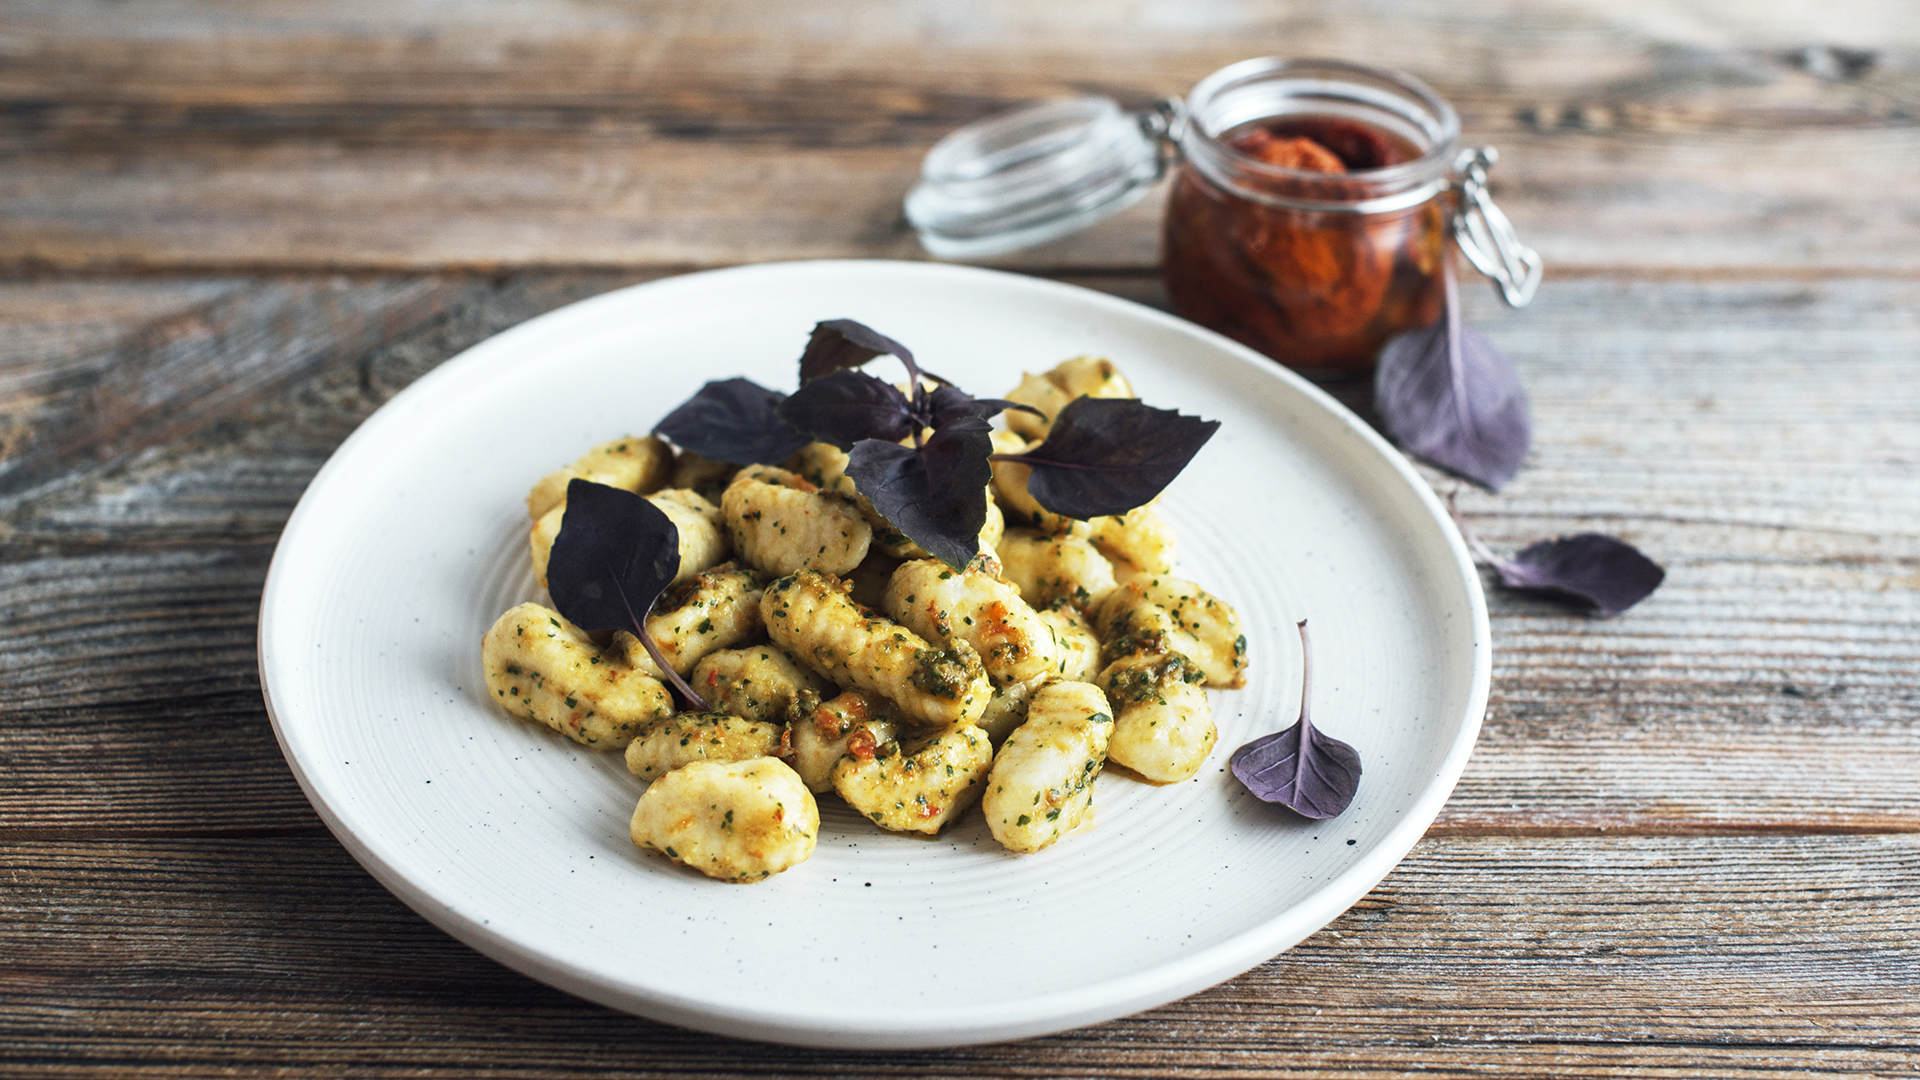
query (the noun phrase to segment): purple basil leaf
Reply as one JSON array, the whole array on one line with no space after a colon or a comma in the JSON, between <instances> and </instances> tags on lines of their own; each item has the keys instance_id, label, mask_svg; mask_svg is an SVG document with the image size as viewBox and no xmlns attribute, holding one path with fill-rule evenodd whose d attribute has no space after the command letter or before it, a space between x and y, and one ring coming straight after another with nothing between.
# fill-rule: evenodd
<instances>
[{"instance_id":1,"label":"purple basil leaf","mask_svg":"<svg viewBox=\"0 0 1920 1080\"><path fill-rule=\"evenodd\" d=\"M1045 414L1037 408L1002 399L976 399L951 384L937 386L930 394L931 426L937 427L964 416L973 416L983 419L989 419L1003 411L1011 409L1024 411L1043 418Z\"/></svg>"},{"instance_id":2,"label":"purple basil leaf","mask_svg":"<svg viewBox=\"0 0 1920 1080\"><path fill-rule=\"evenodd\" d=\"M890 354L900 358L917 380L918 373L911 352L898 342L854 320L836 319L817 323L800 360L800 382L804 384L838 370L859 367L880 354Z\"/></svg>"},{"instance_id":3,"label":"purple basil leaf","mask_svg":"<svg viewBox=\"0 0 1920 1080\"><path fill-rule=\"evenodd\" d=\"M1448 271L1446 315L1431 326L1397 335L1384 346L1376 369L1374 407L1388 435L1409 452L1496 492L1515 476L1532 441L1528 398L1510 361L1485 336L1460 322L1453 277Z\"/></svg>"},{"instance_id":4,"label":"purple basil leaf","mask_svg":"<svg viewBox=\"0 0 1920 1080\"><path fill-rule=\"evenodd\" d=\"M1122 514L1148 502L1166 488L1217 430L1220 423L1151 407L1133 399L1081 397L1069 402L1055 418L1045 441L1025 454L1000 456L998 460L1017 461L1033 468L1027 488L1042 507L1054 513L1077 519Z\"/></svg>"},{"instance_id":5,"label":"purple basil leaf","mask_svg":"<svg viewBox=\"0 0 1920 1080\"><path fill-rule=\"evenodd\" d=\"M645 629L645 620L655 601L677 575L680 561L678 529L662 510L635 493L577 478L570 481L562 527L552 546L547 575L549 593L559 614L585 631L624 630L635 635L665 674L697 710L706 704L674 673Z\"/></svg>"},{"instance_id":6,"label":"purple basil leaf","mask_svg":"<svg viewBox=\"0 0 1920 1080\"><path fill-rule=\"evenodd\" d=\"M710 459L738 465L779 463L813 440L780 417L779 408L787 396L742 378L709 382L691 398L676 408L657 424L654 431L682 448Z\"/></svg>"},{"instance_id":7,"label":"purple basil leaf","mask_svg":"<svg viewBox=\"0 0 1920 1080\"><path fill-rule=\"evenodd\" d=\"M908 398L892 385L858 371L840 370L806 383L778 407L781 418L795 428L847 451L866 438L896 443L910 435L916 426Z\"/></svg>"},{"instance_id":8,"label":"purple basil leaf","mask_svg":"<svg viewBox=\"0 0 1920 1080\"><path fill-rule=\"evenodd\" d=\"M990 479L991 428L978 417L963 417L936 430L921 450L877 440L860 441L851 451L847 471L857 489L895 528L952 568L963 569L978 553L978 535L986 519L986 486Z\"/></svg>"},{"instance_id":9,"label":"purple basil leaf","mask_svg":"<svg viewBox=\"0 0 1920 1080\"><path fill-rule=\"evenodd\" d=\"M1502 586L1537 594L1579 606L1604 616L1619 614L1646 597L1663 582L1665 570L1627 542L1597 533L1583 533L1529 545L1508 562L1491 562Z\"/></svg>"},{"instance_id":10,"label":"purple basil leaf","mask_svg":"<svg viewBox=\"0 0 1920 1080\"><path fill-rule=\"evenodd\" d=\"M1317 820L1335 817L1347 810L1356 794L1362 770L1358 753L1351 745L1326 735L1312 725L1309 714L1310 662L1307 651L1306 622L1299 623L1302 646L1303 668L1301 713L1295 725L1244 745L1234 752L1229 761L1232 772L1259 800L1282 804L1305 817Z\"/></svg>"}]
</instances>

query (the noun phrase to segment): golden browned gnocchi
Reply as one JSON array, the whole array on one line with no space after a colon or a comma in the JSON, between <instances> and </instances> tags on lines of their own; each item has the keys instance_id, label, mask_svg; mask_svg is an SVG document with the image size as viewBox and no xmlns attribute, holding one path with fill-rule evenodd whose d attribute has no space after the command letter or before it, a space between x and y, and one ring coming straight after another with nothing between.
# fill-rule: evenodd
<instances>
[{"instance_id":1,"label":"golden browned gnocchi","mask_svg":"<svg viewBox=\"0 0 1920 1080\"><path fill-rule=\"evenodd\" d=\"M569 466L543 477L529 493L526 504L531 518L538 520L564 499L567 487L572 479L579 478L645 495L664 486L673 472L674 458L673 450L655 436L618 438L590 449Z\"/></svg>"},{"instance_id":2,"label":"golden browned gnocchi","mask_svg":"<svg viewBox=\"0 0 1920 1080\"><path fill-rule=\"evenodd\" d=\"M1032 694L1025 723L1012 733L996 754L981 800L991 834L1011 851L1028 853L1044 849L1081 823L1092 810L1093 781L1106 761L1115 723L1105 696L1098 687L1081 682L1054 681Z\"/></svg>"},{"instance_id":3,"label":"golden browned gnocchi","mask_svg":"<svg viewBox=\"0 0 1920 1080\"><path fill-rule=\"evenodd\" d=\"M1236 610L1191 582L1163 575L1139 575L1131 577L1110 595L1097 615L1108 661L1135 652L1173 651L1187 658L1205 677L1207 685L1234 689L1245 685L1245 639Z\"/></svg>"},{"instance_id":4,"label":"golden browned gnocchi","mask_svg":"<svg viewBox=\"0 0 1920 1080\"><path fill-rule=\"evenodd\" d=\"M703 571L664 593L646 620L647 633L675 673L685 675L704 657L715 651L748 641L759 635L762 629L760 606L764 580L752 570L730 563ZM660 675L652 659L638 639L626 631L614 631L614 645L634 667Z\"/></svg>"},{"instance_id":5,"label":"golden browned gnocchi","mask_svg":"<svg viewBox=\"0 0 1920 1080\"><path fill-rule=\"evenodd\" d=\"M980 718L993 691L979 656L964 640L955 640L951 649L940 649L901 625L851 601L840 579L804 570L769 584L762 601L762 612L770 639L791 656L836 684L883 697L894 703L906 720L944 730L970 724Z\"/></svg>"},{"instance_id":6,"label":"golden browned gnocchi","mask_svg":"<svg viewBox=\"0 0 1920 1080\"><path fill-rule=\"evenodd\" d=\"M889 831L937 834L977 799L993 760L993 750L987 734L976 726L966 725L906 748L894 743L882 746L869 756L851 752L832 768L833 789L854 809Z\"/></svg>"},{"instance_id":7,"label":"golden browned gnocchi","mask_svg":"<svg viewBox=\"0 0 1920 1080\"><path fill-rule=\"evenodd\" d=\"M771 576L787 575L803 569L838 574L854 569L865 558L872 539L872 529L851 499L831 491L823 491L794 473L773 467L757 466L741 470L721 499L726 523L740 557Z\"/></svg>"},{"instance_id":8,"label":"golden browned gnocchi","mask_svg":"<svg viewBox=\"0 0 1920 1080\"><path fill-rule=\"evenodd\" d=\"M889 703L855 691L846 691L827 701L819 702L810 710L793 718L789 725L789 745L792 765L811 791L820 792L832 790L832 772L841 759L850 755L871 758L878 749L895 743L896 722L888 713Z\"/></svg>"},{"instance_id":9,"label":"golden browned gnocchi","mask_svg":"<svg viewBox=\"0 0 1920 1080\"><path fill-rule=\"evenodd\" d=\"M634 843L719 880L731 883L758 882L808 859L814 850L819 826L817 803L792 769L771 756L729 763L695 761L653 780L636 805L629 830Z\"/></svg>"},{"instance_id":10,"label":"golden browned gnocchi","mask_svg":"<svg viewBox=\"0 0 1920 1080\"><path fill-rule=\"evenodd\" d=\"M785 723L790 713L808 695L830 694L833 686L796 663L777 647L766 643L712 652L694 666L689 683L714 708L722 708L736 716L762 722Z\"/></svg>"},{"instance_id":11,"label":"golden browned gnocchi","mask_svg":"<svg viewBox=\"0 0 1920 1080\"><path fill-rule=\"evenodd\" d=\"M1198 772L1218 737L1206 692L1198 684L1205 676L1180 654L1134 654L1110 664L1096 679L1112 706L1115 726L1108 750L1110 760L1153 782L1168 783L1188 779Z\"/></svg>"},{"instance_id":12,"label":"golden browned gnocchi","mask_svg":"<svg viewBox=\"0 0 1920 1080\"><path fill-rule=\"evenodd\" d=\"M996 549L1005 577L1017 587L1023 599L1038 609L1063 600L1082 610L1093 610L1117 584L1112 563L1087 538L1064 533L1045 534L1031 529L1008 529Z\"/></svg>"},{"instance_id":13,"label":"golden browned gnocchi","mask_svg":"<svg viewBox=\"0 0 1920 1080\"><path fill-rule=\"evenodd\" d=\"M1135 396L1129 383L1109 360L1091 357L1079 357L1061 363L1043 375L1024 374L1021 384L1007 394L1007 399L1040 410L1043 418L1016 409L1005 413L1009 429L1031 440L1043 440L1050 429L1052 418L1076 397L1130 398Z\"/></svg>"},{"instance_id":14,"label":"golden browned gnocchi","mask_svg":"<svg viewBox=\"0 0 1920 1080\"><path fill-rule=\"evenodd\" d=\"M697 713L679 713L654 722L641 729L625 749L625 764L634 775L650 782L693 761L733 762L778 755L782 744L783 725L747 720L720 709Z\"/></svg>"},{"instance_id":15,"label":"golden browned gnocchi","mask_svg":"<svg viewBox=\"0 0 1920 1080\"><path fill-rule=\"evenodd\" d=\"M902 564L894 573L887 592L885 609L895 620L930 641L941 644L963 641L978 653L989 677L999 687L1056 669L1059 648L1052 628L1025 602L1011 584L975 569L956 572L938 560L924 559Z\"/></svg>"},{"instance_id":16,"label":"golden browned gnocchi","mask_svg":"<svg viewBox=\"0 0 1920 1080\"><path fill-rule=\"evenodd\" d=\"M504 613L484 635L482 649L484 675L490 694L512 715L541 724L581 744L603 751L622 749L644 725L673 713L673 701L664 684L615 655L605 653L582 631L548 608L525 602Z\"/></svg>"}]
</instances>

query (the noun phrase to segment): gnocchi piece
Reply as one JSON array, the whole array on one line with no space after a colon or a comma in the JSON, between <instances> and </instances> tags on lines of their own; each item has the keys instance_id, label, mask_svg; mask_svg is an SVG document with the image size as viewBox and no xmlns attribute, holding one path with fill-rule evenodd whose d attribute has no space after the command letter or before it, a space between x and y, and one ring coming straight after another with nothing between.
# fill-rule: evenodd
<instances>
[{"instance_id":1,"label":"gnocchi piece","mask_svg":"<svg viewBox=\"0 0 1920 1080\"><path fill-rule=\"evenodd\" d=\"M1058 678L1077 682L1090 682L1100 669L1101 649L1100 643L1086 618L1070 606L1057 605L1038 611L1039 618L1053 629L1059 648L1058 652L1059 660L1054 670Z\"/></svg>"},{"instance_id":2,"label":"gnocchi piece","mask_svg":"<svg viewBox=\"0 0 1920 1080\"><path fill-rule=\"evenodd\" d=\"M1010 735L995 757L981 800L991 834L1012 852L1031 853L1047 847L1081 823L1092 810L1093 782L1103 767L1115 725L1106 697L1098 687L1082 682L1056 681L1043 686L1030 699L1028 720Z\"/></svg>"},{"instance_id":3,"label":"gnocchi piece","mask_svg":"<svg viewBox=\"0 0 1920 1080\"><path fill-rule=\"evenodd\" d=\"M725 492L722 503L728 529L741 558L770 575L783 575L806 569L838 574L849 572L865 558L872 539L872 529L851 500L840 494L822 491L795 474L774 467L758 466L742 470Z\"/></svg>"},{"instance_id":4,"label":"gnocchi piece","mask_svg":"<svg viewBox=\"0 0 1920 1080\"><path fill-rule=\"evenodd\" d=\"M736 465L706 458L682 449L675 459L672 473L667 485L671 488L691 490L716 505L740 468Z\"/></svg>"},{"instance_id":5,"label":"gnocchi piece","mask_svg":"<svg viewBox=\"0 0 1920 1080\"><path fill-rule=\"evenodd\" d=\"M744 719L721 709L698 713L680 713L657 721L644 727L625 748L625 764L634 775L649 782L694 761L736 762L777 755L781 749L784 726Z\"/></svg>"},{"instance_id":6,"label":"gnocchi piece","mask_svg":"<svg viewBox=\"0 0 1920 1080\"><path fill-rule=\"evenodd\" d=\"M646 620L646 631L676 674L685 675L702 659L714 651L750 641L762 632L760 605L764 587L762 579L752 570L730 563L708 569L664 593ZM626 631L615 631L611 649L619 652L632 667L659 675L658 668L639 640Z\"/></svg>"},{"instance_id":7,"label":"gnocchi piece","mask_svg":"<svg viewBox=\"0 0 1920 1080\"><path fill-rule=\"evenodd\" d=\"M1014 527L1029 527L1046 534L1069 532L1084 536L1088 532L1087 525L1044 510L1026 488L1032 469L1016 461L990 461L994 499L1008 525ZM997 430L992 433L992 450L994 454L1020 454L1031 448L1027 441L1014 432ZM1009 416L1022 414L1009 412Z\"/></svg>"},{"instance_id":8,"label":"gnocchi piece","mask_svg":"<svg viewBox=\"0 0 1920 1080\"><path fill-rule=\"evenodd\" d=\"M738 883L758 882L807 860L814 850L819 826L818 808L813 796L792 770L774 757L726 763L706 761L692 762L655 780L640 798L629 826L632 842L723 882Z\"/></svg>"},{"instance_id":9,"label":"gnocchi piece","mask_svg":"<svg viewBox=\"0 0 1920 1080\"><path fill-rule=\"evenodd\" d=\"M1082 610L1093 611L1117 583L1113 566L1088 538L1067 534L1045 534L1029 529L1009 529L995 549L1003 566L1003 575L1017 586L1023 599L1038 609L1063 600Z\"/></svg>"},{"instance_id":10,"label":"gnocchi piece","mask_svg":"<svg viewBox=\"0 0 1920 1080\"><path fill-rule=\"evenodd\" d=\"M1094 518L1087 522L1088 538L1095 547L1115 561L1128 563L1142 572L1163 574L1171 571L1176 544L1176 534L1155 509L1157 499L1122 515Z\"/></svg>"},{"instance_id":11,"label":"gnocchi piece","mask_svg":"<svg viewBox=\"0 0 1920 1080\"><path fill-rule=\"evenodd\" d=\"M1009 583L974 569L956 572L937 560L927 559L904 563L893 575L887 591L885 610L897 621L933 643L967 642L980 656L987 673L997 687L1052 671L1059 661L1058 645L1051 627L1041 619Z\"/></svg>"},{"instance_id":12,"label":"gnocchi piece","mask_svg":"<svg viewBox=\"0 0 1920 1080\"><path fill-rule=\"evenodd\" d=\"M719 508L697 493L689 490L669 488L645 497L673 521L679 536L680 564L674 582L684 582L703 570L723 562L730 555L730 544ZM536 579L546 588L546 574L552 547L562 528L566 504L564 498L536 521L530 533L531 556Z\"/></svg>"},{"instance_id":13,"label":"gnocchi piece","mask_svg":"<svg viewBox=\"0 0 1920 1080\"><path fill-rule=\"evenodd\" d=\"M1199 771L1218 736L1207 695L1198 684L1205 676L1179 654L1138 654L1113 662L1095 680L1111 702L1115 724L1108 750L1110 759L1152 782L1167 783L1188 779Z\"/></svg>"},{"instance_id":14,"label":"gnocchi piece","mask_svg":"<svg viewBox=\"0 0 1920 1080\"><path fill-rule=\"evenodd\" d=\"M1077 397L1131 398L1136 396L1127 380L1109 360L1084 356L1064 361L1043 375L1024 374L1021 383L1007 394L1007 399L1036 408L1045 414L1044 418L1016 410L1009 410L1006 414L1009 429L1033 441L1044 439L1050 430L1052 419L1067 404Z\"/></svg>"},{"instance_id":15,"label":"gnocchi piece","mask_svg":"<svg viewBox=\"0 0 1920 1080\"><path fill-rule=\"evenodd\" d=\"M623 749L644 725L673 714L672 698L663 683L614 655L603 654L583 632L554 611L533 603L522 603L502 615L484 635L482 652L484 676L489 690L511 715L544 725L581 744L604 751Z\"/></svg>"},{"instance_id":16,"label":"gnocchi piece","mask_svg":"<svg viewBox=\"0 0 1920 1080\"><path fill-rule=\"evenodd\" d=\"M528 495L527 506L531 518L538 520L564 500L568 483L576 477L645 495L665 486L673 470L674 456L671 447L654 436L613 439L589 450L568 467L549 474L537 483Z\"/></svg>"},{"instance_id":17,"label":"gnocchi piece","mask_svg":"<svg viewBox=\"0 0 1920 1080\"><path fill-rule=\"evenodd\" d=\"M955 640L950 650L939 649L903 626L851 601L844 582L808 570L771 582L762 600L762 614L772 643L835 684L882 697L894 703L907 721L944 730L971 724L979 719L993 693L979 656L964 640Z\"/></svg>"},{"instance_id":18,"label":"gnocchi piece","mask_svg":"<svg viewBox=\"0 0 1920 1080\"><path fill-rule=\"evenodd\" d=\"M832 769L833 788L848 804L881 827L891 831L937 834L976 800L993 761L993 749L985 731L968 724L926 741L909 750L895 744L878 748L870 758L854 753L842 758Z\"/></svg>"},{"instance_id":19,"label":"gnocchi piece","mask_svg":"<svg viewBox=\"0 0 1920 1080\"><path fill-rule=\"evenodd\" d=\"M998 689L977 725L987 732L991 741L998 746L1027 719L1029 704L1034 693L1041 687L1058 678L1056 674L1047 671L1028 680L1008 684Z\"/></svg>"},{"instance_id":20,"label":"gnocchi piece","mask_svg":"<svg viewBox=\"0 0 1920 1080\"><path fill-rule=\"evenodd\" d=\"M782 464L785 469L801 477L819 489L832 489L845 473L849 460L849 454L830 443L817 441L804 447Z\"/></svg>"},{"instance_id":21,"label":"gnocchi piece","mask_svg":"<svg viewBox=\"0 0 1920 1080\"><path fill-rule=\"evenodd\" d=\"M1246 641L1234 607L1206 592L1194 583L1164 575L1141 575L1130 578L1111 594L1100 610L1097 624L1108 661L1136 652L1172 651L1186 657L1204 676L1208 686L1236 689L1245 686Z\"/></svg>"},{"instance_id":22,"label":"gnocchi piece","mask_svg":"<svg viewBox=\"0 0 1920 1080\"><path fill-rule=\"evenodd\" d=\"M707 655L694 666L689 683L712 707L752 721L784 723L806 693L816 696L830 692L832 686L794 662L789 656L769 643L739 648L718 650Z\"/></svg>"},{"instance_id":23,"label":"gnocchi piece","mask_svg":"<svg viewBox=\"0 0 1920 1080\"><path fill-rule=\"evenodd\" d=\"M893 574L901 564L901 560L888 556L876 546L862 563L843 577L851 587L850 596L857 602L865 606L879 609L884 607L886 591Z\"/></svg>"},{"instance_id":24,"label":"gnocchi piece","mask_svg":"<svg viewBox=\"0 0 1920 1080\"><path fill-rule=\"evenodd\" d=\"M854 691L847 691L828 701L820 702L803 715L796 715L789 724L789 742L793 766L810 790L818 793L833 790L832 770L844 758L850 755L870 760L881 748L895 745L895 722L886 712L886 702Z\"/></svg>"},{"instance_id":25,"label":"gnocchi piece","mask_svg":"<svg viewBox=\"0 0 1920 1080\"><path fill-rule=\"evenodd\" d=\"M837 490L852 498L873 531L872 549L900 561L920 560L931 557L927 551L896 528L874 508L868 499L858 493L851 478L842 476L837 482ZM994 500L989 485L984 522L978 534L977 552L984 556L990 556L1005 530L1006 524L1004 514Z\"/></svg>"}]
</instances>

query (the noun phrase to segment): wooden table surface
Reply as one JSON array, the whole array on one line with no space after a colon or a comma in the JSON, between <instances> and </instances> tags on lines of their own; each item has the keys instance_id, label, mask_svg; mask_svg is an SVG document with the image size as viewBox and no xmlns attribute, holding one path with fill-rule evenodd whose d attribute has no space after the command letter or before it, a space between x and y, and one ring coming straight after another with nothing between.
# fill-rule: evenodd
<instances>
[{"instance_id":1,"label":"wooden table surface","mask_svg":"<svg viewBox=\"0 0 1920 1080\"><path fill-rule=\"evenodd\" d=\"M0 1007L0 1075L1151 1077L1446 1075L1708 1076L1920 1074L1920 131L1920 10L1904 0L1563 0L854 3L374 2L17 0L0 8ZM1603 622L1495 592L1493 701L1467 774L1422 844L1366 900L1299 946L1229 983L1152 1012L1049 1038L948 1052L863 1054L792 1050L698 1035L587 1005L492 963L430 926L374 883L320 824L276 750L254 668L256 605L277 535L306 483L340 441L389 396L455 352L539 312L610 288L703 267L805 257L923 257L898 211L925 148L954 125L1033 98L1092 90L1138 105L1183 90L1223 63L1266 52L1345 57L1414 71L1460 107L1469 137L1499 146L1496 195L1551 268L1535 306L1512 314L1476 285L1467 310L1515 359L1535 402L1536 445L1520 478L1500 495L1463 494L1471 525L1498 549L1584 528L1620 534L1666 564L1668 582L1640 608ZM1158 304L1155 198L1117 220L1001 264Z\"/></svg>"}]
</instances>

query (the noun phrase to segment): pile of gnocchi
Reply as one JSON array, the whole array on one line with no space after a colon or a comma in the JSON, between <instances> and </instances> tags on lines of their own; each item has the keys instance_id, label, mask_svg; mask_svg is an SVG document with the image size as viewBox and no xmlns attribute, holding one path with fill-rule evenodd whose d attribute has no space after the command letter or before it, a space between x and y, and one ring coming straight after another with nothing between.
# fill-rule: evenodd
<instances>
[{"instance_id":1,"label":"pile of gnocchi","mask_svg":"<svg viewBox=\"0 0 1920 1080\"><path fill-rule=\"evenodd\" d=\"M1120 516L1078 521L1049 513L1028 493L1025 465L995 461L978 555L961 571L931 557L874 511L846 475L847 455L829 443L809 444L781 466L725 466L645 436L604 443L536 484L529 496L531 561L541 587L575 477L640 493L678 526L680 573L644 622L665 663L707 701L705 711L678 711L665 673L631 633L587 634L547 606L524 602L501 615L482 641L487 690L508 712L597 750L622 752L629 770L648 785L630 821L634 843L724 882L762 881L809 858L820 830L817 796L833 793L882 830L934 836L979 803L992 835L1012 853L1039 852L1092 817L1095 779L1109 762L1148 782L1169 783L1195 776L1217 740L1207 690L1245 684L1246 640L1233 607L1172 573L1175 536L1152 502ZM1025 379L1005 396L1044 415L1011 410L993 436L995 453L1019 453L1045 440L1058 409L1079 396L1133 398L1129 383L1109 360L1081 357Z\"/></svg>"}]
</instances>

